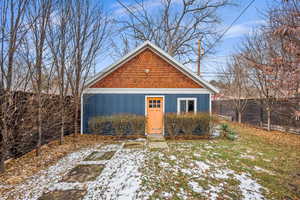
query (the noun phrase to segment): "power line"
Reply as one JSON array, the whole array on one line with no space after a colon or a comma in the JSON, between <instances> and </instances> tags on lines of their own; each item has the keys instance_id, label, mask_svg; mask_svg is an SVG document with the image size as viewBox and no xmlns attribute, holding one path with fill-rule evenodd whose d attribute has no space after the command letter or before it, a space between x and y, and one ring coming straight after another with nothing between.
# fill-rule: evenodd
<instances>
[{"instance_id":1,"label":"power line","mask_svg":"<svg viewBox=\"0 0 300 200\"><path fill-rule=\"evenodd\" d=\"M246 11L255 1L256 0L252 0L242 11L237 17L230 25L216 40L209 48L206 52L208 52L209 54L209 52L216 44L223 36L224 38L224 36L232 27L235 23Z\"/></svg>"},{"instance_id":2,"label":"power line","mask_svg":"<svg viewBox=\"0 0 300 200\"><path fill-rule=\"evenodd\" d=\"M116 1L124 8L133 16L142 24L145 25L144 22L139 19L131 10L131 9L124 4L119 0Z\"/></svg>"}]
</instances>

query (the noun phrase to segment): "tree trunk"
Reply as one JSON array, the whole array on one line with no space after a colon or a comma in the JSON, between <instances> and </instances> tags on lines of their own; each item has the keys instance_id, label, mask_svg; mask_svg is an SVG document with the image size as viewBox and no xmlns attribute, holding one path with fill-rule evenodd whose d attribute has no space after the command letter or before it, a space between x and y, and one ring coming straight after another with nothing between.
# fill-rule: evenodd
<instances>
[{"instance_id":1,"label":"tree trunk","mask_svg":"<svg viewBox=\"0 0 300 200\"><path fill-rule=\"evenodd\" d=\"M61 116L61 129L60 140L60 144L61 146L64 142L64 132L65 116L64 102L64 98L62 94L61 96L60 102L61 106L61 114L60 112Z\"/></svg>"},{"instance_id":2,"label":"tree trunk","mask_svg":"<svg viewBox=\"0 0 300 200\"><path fill-rule=\"evenodd\" d=\"M238 122L241 123L242 121L242 113L240 112L238 112Z\"/></svg>"},{"instance_id":3,"label":"tree trunk","mask_svg":"<svg viewBox=\"0 0 300 200\"><path fill-rule=\"evenodd\" d=\"M2 130L2 147L1 151L0 164L0 173L6 172L5 171L5 161L7 150L7 145L6 147L7 142L7 138L8 132L7 127L4 127Z\"/></svg>"},{"instance_id":4,"label":"tree trunk","mask_svg":"<svg viewBox=\"0 0 300 200\"><path fill-rule=\"evenodd\" d=\"M41 95L39 91L38 98L38 138L36 152L36 156L39 156L40 152L39 153L41 145L42 141L42 112L41 114L42 110L41 101Z\"/></svg>"},{"instance_id":5,"label":"tree trunk","mask_svg":"<svg viewBox=\"0 0 300 200\"><path fill-rule=\"evenodd\" d=\"M61 146L64 142L64 128L65 118L64 113L64 109L62 106L61 113L61 131L60 140L60 144Z\"/></svg>"},{"instance_id":6,"label":"tree trunk","mask_svg":"<svg viewBox=\"0 0 300 200\"><path fill-rule=\"evenodd\" d=\"M79 109L78 111L79 107L78 105L79 101L78 103L78 98L76 95L75 100L75 113L74 128L74 137L78 132L78 113Z\"/></svg>"},{"instance_id":7,"label":"tree trunk","mask_svg":"<svg viewBox=\"0 0 300 200\"><path fill-rule=\"evenodd\" d=\"M270 131L271 129L271 111L269 107L267 110L267 130Z\"/></svg>"}]
</instances>

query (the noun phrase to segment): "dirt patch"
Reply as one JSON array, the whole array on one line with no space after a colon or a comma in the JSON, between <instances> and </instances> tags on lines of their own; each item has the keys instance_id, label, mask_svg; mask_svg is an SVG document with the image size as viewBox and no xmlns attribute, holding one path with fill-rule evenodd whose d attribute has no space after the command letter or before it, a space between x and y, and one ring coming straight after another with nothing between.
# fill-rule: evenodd
<instances>
[{"instance_id":1,"label":"dirt patch","mask_svg":"<svg viewBox=\"0 0 300 200\"><path fill-rule=\"evenodd\" d=\"M37 200L67 200L65 199L72 200L79 200L83 198L86 192L85 190L55 190L57 191L52 191L44 194Z\"/></svg>"},{"instance_id":2,"label":"dirt patch","mask_svg":"<svg viewBox=\"0 0 300 200\"><path fill-rule=\"evenodd\" d=\"M105 166L103 165L79 165L74 168L65 176L63 178L61 182L83 182L92 181L96 179L96 177L100 175Z\"/></svg>"},{"instance_id":3,"label":"dirt patch","mask_svg":"<svg viewBox=\"0 0 300 200\"><path fill-rule=\"evenodd\" d=\"M92 152L84 161L91 161L106 160L110 160L112 158L116 151L102 152L94 151L96 152Z\"/></svg>"},{"instance_id":4,"label":"dirt patch","mask_svg":"<svg viewBox=\"0 0 300 200\"><path fill-rule=\"evenodd\" d=\"M128 149L133 148L143 148L144 146L144 142L128 142L124 144L124 148L130 148Z\"/></svg>"}]
</instances>

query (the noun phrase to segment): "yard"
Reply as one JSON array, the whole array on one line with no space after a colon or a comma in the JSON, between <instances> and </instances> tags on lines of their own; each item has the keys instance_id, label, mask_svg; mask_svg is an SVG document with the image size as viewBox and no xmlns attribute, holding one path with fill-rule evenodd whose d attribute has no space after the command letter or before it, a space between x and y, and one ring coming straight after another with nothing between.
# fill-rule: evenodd
<instances>
[{"instance_id":1,"label":"yard","mask_svg":"<svg viewBox=\"0 0 300 200\"><path fill-rule=\"evenodd\" d=\"M278 132L268 132L250 127L231 123L230 127L235 129L239 134L239 138L234 141L223 139L201 140L186 140L168 141L169 151L151 151L146 148L135 148L124 146L124 141L113 142L93 139L88 144L82 145L83 139L78 139L77 147L68 146L69 150L60 156L54 156L60 147L55 144L49 145L46 155L41 156L50 160L50 164L45 163L40 160L36 160L36 164L29 163L30 159L34 159L30 153L9 164L8 172L0 177L0 193L3 199L126 199L257 199L300 199L300 136ZM14 182L10 180L15 173L19 175L23 173L27 175ZM24 162L24 166L18 167L12 165ZM30 172L30 168L35 169L34 173ZM141 138L140 143L146 143Z\"/></svg>"}]
</instances>

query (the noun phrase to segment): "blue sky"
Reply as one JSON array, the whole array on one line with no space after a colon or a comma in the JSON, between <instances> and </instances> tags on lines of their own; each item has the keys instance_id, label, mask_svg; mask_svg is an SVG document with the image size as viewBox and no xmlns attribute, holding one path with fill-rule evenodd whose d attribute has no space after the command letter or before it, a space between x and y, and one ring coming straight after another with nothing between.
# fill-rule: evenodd
<instances>
[{"instance_id":1,"label":"blue sky","mask_svg":"<svg viewBox=\"0 0 300 200\"><path fill-rule=\"evenodd\" d=\"M246 35L251 34L251 32L254 28L263 24L264 22L264 17L262 12L272 5L273 0L256 0L252 5L243 15L232 27L225 35L221 41L217 44L215 49L215 53L204 58L201 63L201 71L206 72L215 72L226 65L226 61L230 55L236 52L243 39ZM233 6L222 9L219 13L223 22L219 26L221 30L226 29L248 4L251 0L236 0L237 6ZM112 58L110 54L105 54L97 60L96 71L97 72L112 63L115 62L115 58ZM103 5L106 10L111 10L115 13L121 12L120 5L114 0L109 1L104 1L104 5ZM203 75L206 80L210 80L215 79L214 74L204 73ZM154 0L144 0L149 2L150 6L155 7L160 5ZM124 4L129 5L132 3L132 0L121 0ZM188 66L193 69L194 66Z\"/></svg>"}]
</instances>

